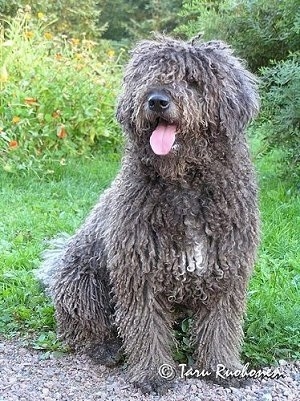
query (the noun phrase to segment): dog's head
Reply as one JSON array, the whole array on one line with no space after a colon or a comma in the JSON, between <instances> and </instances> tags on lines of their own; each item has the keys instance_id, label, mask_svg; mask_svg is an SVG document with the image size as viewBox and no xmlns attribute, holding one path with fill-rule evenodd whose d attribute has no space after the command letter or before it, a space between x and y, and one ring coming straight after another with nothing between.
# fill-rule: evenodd
<instances>
[{"instance_id":1,"label":"dog's head","mask_svg":"<svg viewBox=\"0 0 300 401\"><path fill-rule=\"evenodd\" d=\"M233 56L231 49L224 42L216 41L201 43L185 42L159 36L156 40L142 42L133 50L131 59L126 69L123 84L123 92L119 99L117 114L118 121L122 124L130 140L146 149L149 157L171 157L175 154L179 156L193 153L193 148L197 152L195 145L204 146L209 146L210 141L222 136L233 142L241 136L246 125L258 111L258 99L256 89L256 81L252 74L247 71L240 60Z\"/></svg>"}]
</instances>

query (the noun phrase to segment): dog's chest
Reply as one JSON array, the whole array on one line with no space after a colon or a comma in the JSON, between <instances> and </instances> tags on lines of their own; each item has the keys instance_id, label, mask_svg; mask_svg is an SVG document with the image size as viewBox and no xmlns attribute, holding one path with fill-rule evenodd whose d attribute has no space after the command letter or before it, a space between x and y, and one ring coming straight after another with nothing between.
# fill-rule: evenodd
<instances>
[{"instance_id":1,"label":"dog's chest","mask_svg":"<svg viewBox=\"0 0 300 401\"><path fill-rule=\"evenodd\" d=\"M194 243L187 247L187 249L182 251L182 255L179 259L178 267L181 275L185 276L185 275L190 273L194 273L199 276L205 272L206 268L206 249L204 241L199 241Z\"/></svg>"},{"instance_id":2,"label":"dog's chest","mask_svg":"<svg viewBox=\"0 0 300 401\"><path fill-rule=\"evenodd\" d=\"M181 303L188 299L205 299L205 295L203 291L203 282L208 273L208 238L205 232L203 219L199 218L199 215L193 216L189 215L183 217L184 235L180 243L176 242L174 246L177 251L172 262L172 274L168 279L166 276L166 280L170 279L170 293L169 291L170 300Z\"/></svg>"},{"instance_id":3,"label":"dog's chest","mask_svg":"<svg viewBox=\"0 0 300 401\"><path fill-rule=\"evenodd\" d=\"M153 229L156 233L157 237L157 263L165 267L161 269L157 269L159 275L163 272L162 282L169 283L168 288L174 288L174 298L182 298L183 294L177 292L188 291L190 287L200 284L207 271L208 240L205 231L205 220L203 215L201 195L199 190L190 190L188 187L180 190L173 190L169 189L156 198L157 206L151 220Z\"/></svg>"},{"instance_id":4,"label":"dog's chest","mask_svg":"<svg viewBox=\"0 0 300 401\"><path fill-rule=\"evenodd\" d=\"M168 212L172 216L167 219L169 223L169 243L171 247L173 246L176 251L177 261L174 268L178 270L179 274L184 275L187 273L194 273L198 275L202 274L205 270L206 266L207 244L207 238L205 232L205 223L201 208L201 202L198 192L194 192L186 191L173 196L170 202L170 197L165 211L167 216Z\"/></svg>"},{"instance_id":5,"label":"dog's chest","mask_svg":"<svg viewBox=\"0 0 300 401\"><path fill-rule=\"evenodd\" d=\"M208 272L207 242L204 235L196 235L197 240L187 243L185 248L178 253L177 253L175 261L173 260L171 272L166 272L165 283L169 283L164 287L168 289L168 297L171 302L182 303L190 302L191 300L195 301L196 299L205 300L206 296L203 286L203 282Z\"/></svg>"}]
</instances>

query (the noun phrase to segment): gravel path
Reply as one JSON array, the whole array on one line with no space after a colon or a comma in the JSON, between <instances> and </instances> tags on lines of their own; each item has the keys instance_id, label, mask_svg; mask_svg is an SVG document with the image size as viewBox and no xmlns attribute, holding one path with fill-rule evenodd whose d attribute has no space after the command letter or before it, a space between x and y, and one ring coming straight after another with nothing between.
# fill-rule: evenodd
<instances>
[{"instance_id":1,"label":"gravel path","mask_svg":"<svg viewBox=\"0 0 300 401\"><path fill-rule=\"evenodd\" d=\"M94 401L98 400L117 401L135 400L140 401L245 401L276 401L280 400L295 401L300 400L300 361L290 364L282 360L279 369L284 378L253 380L250 386L242 389L230 388L225 388L197 379L178 379L174 381L174 387L166 396L143 395L125 381L125 373L120 369L109 369L99 365L95 365L83 355L67 355L55 353L50 354L26 348L19 342L0 339L0 401Z\"/></svg>"}]
</instances>

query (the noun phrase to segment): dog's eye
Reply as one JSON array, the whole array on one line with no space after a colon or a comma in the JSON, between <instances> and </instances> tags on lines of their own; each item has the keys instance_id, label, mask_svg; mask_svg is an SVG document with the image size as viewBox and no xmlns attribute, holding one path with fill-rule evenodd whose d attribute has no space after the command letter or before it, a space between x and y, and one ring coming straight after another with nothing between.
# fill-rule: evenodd
<instances>
[{"instance_id":1,"label":"dog's eye","mask_svg":"<svg viewBox=\"0 0 300 401\"><path fill-rule=\"evenodd\" d=\"M189 83L189 88L193 90L199 91L200 89L200 92L203 87L202 83L195 80L191 80Z\"/></svg>"}]
</instances>

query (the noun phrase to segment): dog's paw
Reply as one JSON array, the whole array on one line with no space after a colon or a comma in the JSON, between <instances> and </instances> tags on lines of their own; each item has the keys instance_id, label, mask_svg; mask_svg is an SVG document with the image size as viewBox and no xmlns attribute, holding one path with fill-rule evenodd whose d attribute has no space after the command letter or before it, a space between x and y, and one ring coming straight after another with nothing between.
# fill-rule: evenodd
<instances>
[{"instance_id":1,"label":"dog's paw","mask_svg":"<svg viewBox=\"0 0 300 401\"><path fill-rule=\"evenodd\" d=\"M103 343L95 344L90 345L86 350L86 354L96 363L99 364L104 365L111 368L116 366L122 361L123 355L121 350L122 344L119 339L111 339L113 340L108 340Z\"/></svg>"},{"instance_id":2,"label":"dog's paw","mask_svg":"<svg viewBox=\"0 0 300 401\"><path fill-rule=\"evenodd\" d=\"M172 388L172 383L169 381L165 379L161 378L156 378L146 379L146 378L140 381L137 381L133 383L135 387L139 388L143 394L155 393L161 395L167 394L168 390Z\"/></svg>"}]
</instances>

